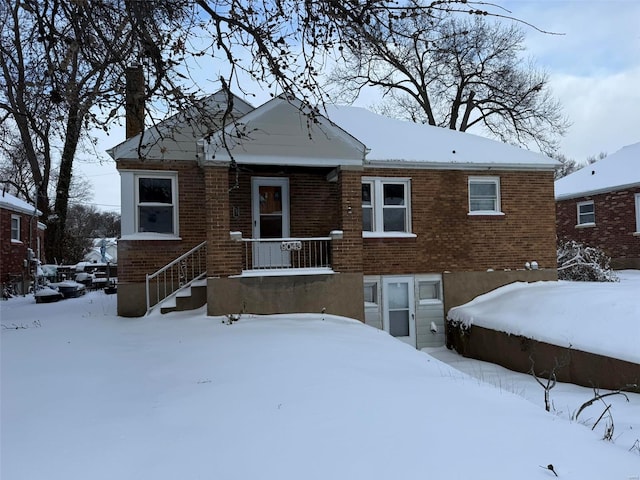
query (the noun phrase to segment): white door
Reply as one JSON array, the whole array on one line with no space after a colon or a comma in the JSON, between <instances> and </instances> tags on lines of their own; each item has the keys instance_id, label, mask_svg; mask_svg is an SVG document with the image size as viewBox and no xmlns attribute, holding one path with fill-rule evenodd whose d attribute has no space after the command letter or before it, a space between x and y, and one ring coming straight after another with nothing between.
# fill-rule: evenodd
<instances>
[{"instance_id":1,"label":"white door","mask_svg":"<svg viewBox=\"0 0 640 480\"><path fill-rule=\"evenodd\" d=\"M415 307L414 298L414 290L413 277L383 277L382 293L383 301L383 328L391 335L415 347L416 347Z\"/></svg>"},{"instance_id":2,"label":"white door","mask_svg":"<svg viewBox=\"0 0 640 480\"><path fill-rule=\"evenodd\" d=\"M253 226L252 239L279 239L289 237L290 233L289 226L289 183L287 178L263 177L252 177L252 216ZM253 268L284 267L289 266L289 252L281 250L281 242L275 241L273 242L255 242L253 250Z\"/></svg>"}]
</instances>

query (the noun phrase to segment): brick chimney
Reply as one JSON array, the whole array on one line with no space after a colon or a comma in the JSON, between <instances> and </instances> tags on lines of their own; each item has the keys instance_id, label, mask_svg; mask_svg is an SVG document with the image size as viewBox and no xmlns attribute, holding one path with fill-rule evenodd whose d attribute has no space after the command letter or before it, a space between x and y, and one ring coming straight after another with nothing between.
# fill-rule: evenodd
<instances>
[{"instance_id":1,"label":"brick chimney","mask_svg":"<svg viewBox=\"0 0 640 480\"><path fill-rule=\"evenodd\" d=\"M126 68L126 90L125 101L126 123L126 137L127 139L143 132L144 128L145 87L144 75L142 65L133 65Z\"/></svg>"}]
</instances>

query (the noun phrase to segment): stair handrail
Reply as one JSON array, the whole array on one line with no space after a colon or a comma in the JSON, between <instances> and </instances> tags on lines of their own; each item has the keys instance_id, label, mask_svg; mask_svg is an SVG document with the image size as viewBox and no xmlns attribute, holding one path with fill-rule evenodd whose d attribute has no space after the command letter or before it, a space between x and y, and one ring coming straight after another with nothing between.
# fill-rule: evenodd
<instances>
[{"instance_id":1,"label":"stair handrail","mask_svg":"<svg viewBox=\"0 0 640 480\"><path fill-rule=\"evenodd\" d=\"M148 315L155 306L164 301L175 297L179 291L189 287L196 281L206 277L206 247L207 241L204 241L178 257L152 274L146 274L145 284L146 302L146 315ZM169 271L181 262L193 256L197 253L200 255L200 250L204 250L204 268L199 268L197 274L194 270L192 262L191 274L191 278L179 284L177 288L173 288L173 276L171 279L171 291L167 294L167 282L165 277L164 288L161 295L159 282L156 291L156 301L151 305L150 286L150 282L164 273ZM202 267L202 262L199 262L199 266Z\"/></svg>"}]
</instances>

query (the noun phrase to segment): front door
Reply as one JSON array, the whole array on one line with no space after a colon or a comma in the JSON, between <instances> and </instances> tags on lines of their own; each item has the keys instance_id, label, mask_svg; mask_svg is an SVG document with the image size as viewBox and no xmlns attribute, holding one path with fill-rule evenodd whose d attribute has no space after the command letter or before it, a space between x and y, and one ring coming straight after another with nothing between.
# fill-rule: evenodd
<instances>
[{"instance_id":1,"label":"front door","mask_svg":"<svg viewBox=\"0 0 640 480\"><path fill-rule=\"evenodd\" d=\"M273 177L252 177L252 216L253 226L252 239L280 239L289 237L289 183L287 178ZM290 265L289 252L281 250L281 242L274 241L272 242L255 242L253 249L253 268L286 267Z\"/></svg>"},{"instance_id":2,"label":"front door","mask_svg":"<svg viewBox=\"0 0 640 480\"><path fill-rule=\"evenodd\" d=\"M383 301L383 328L391 335L415 347L416 347L415 307L414 298L414 290L413 277L383 277L382 293Z\"/></svg>"}]
</instances>

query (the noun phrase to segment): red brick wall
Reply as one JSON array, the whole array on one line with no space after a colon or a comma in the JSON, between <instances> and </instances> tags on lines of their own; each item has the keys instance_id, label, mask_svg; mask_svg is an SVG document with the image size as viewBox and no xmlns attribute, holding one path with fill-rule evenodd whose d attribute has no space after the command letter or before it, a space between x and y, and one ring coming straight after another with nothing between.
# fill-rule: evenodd
<instances>
[{"instance_id":1,"label":"red brick wall","mask_svg":"<svg viewBox=\"0 0 640 480\"><path fill-rule=\"evenodd\" d=\"M37 228L37 218L30 222L32 216L1 208L0 209L0 282L7 282L9 275L20 275L26 272L24 268L24 261L27 256L27 248L31 248L37 256L37 237L39 234ZM11 219L12 215L16 215L20 216L20 236L21 242L11 242ZM31 236L29 230L31 225L32 229Z\"/></svg>"},{"instance_id":2,"label":"red brick wall","mask_svg":"<svg viewBox=\"0 0 640 480\"><path fill-rule=\"evenodd\" d=\"M333 262L337 271L371 274L399 274L403 273L523 268L525 261L537 260L541 268L555 268L555 207L553 193L553 176L551 172L491 172L388 169L342 170L337 182L327 182L326 176L330 169L243 166L238 176L238 189L235 173L224 166L200 168L191 162L130 163L119 168L156 168L179 171L180 241L119 241L119 277L121 281L143 282L145 273L151 273L204 240L208 240L208 269L211 274L224 276L241 273L242 244L229 240L229 230L241 231L244 237L251 237L251 176L287 176L290 181L292 236L327 236L332 229L344 230L344 239L333 243ZM412 228L417 237L406 239L361 239L361 175L411 178ZM468 216L468 176L500 176L502 216ZM239 210L239 218L233 215L234 206Z\"/></svg>"},{"instance_id":3,"label":"red brick wall","mask_svg":"<svg viewBox=\"0 0 640 480\"><path fill-rule=\"evenodd\" d=\"M588 245L601 248L614 260L640 259L640 236L634 236L636 229L635 194L640 193L640 186L614 192L559 201L556 203L557 231L559 239L572 239ZM595 216L595 227L588 227L576 228L577 222L577 202L594 200Z\"/></svg>"},{"instance_id":4,"label":"red brick wall","mask_svg":"<svg viewBox=\"0 0 640 480\"><path fill-rule=\"evenodd\" d=\"M242 167L237 177L237 186L235 171L229 172L230 206L232 213L235 206L240 215L237 217L232 216L230 220L231 230L242 232L244 238L252 238L251 183L251 177L285 177L289 179L290 199L290 224L292 237L307 237L328 236L330 231L339 228L338 197L338 187L336 182L328 182L326 177L331 169L321 169L290 167L285 169L278 167L253 167Z\"/></svg>"},{"instance_id":5,"label":"red brick wall","mask_svg":"<svg viewBox=\"0 0 640 480\"><path fill-rule=\"evenodd\" d=\"M194 162L179 161L167 162L153 162L149 161L139 162L130 161L126 162L120 161L118 167L123 169L160 170L178 171L179 214L179 229L181 240L164 240L160 241L138 240L118 240L118 276L119 282L144 282L146 274L154 272L171 261L200 243L206 240L206 218L204 206L205 191L204 174L201 168Z\"/></svg>"},{"instance_id":6,"label":"red brick wall","mask_svg":"<svg viewBox=\"0 0 640 480\"><path fill-rule=\"evenodd\" d=\"M552 172L547 172L402 170L404 169L366 169L364 175L387 177L411 177L412 206L412 231L418 237L405 239L364 239L364 274L397 274L413 272L474 271L523 268L526 261L536 260L541 268L556 268L555 239L555 212ZM504 216L468 216L468 176L500 176L501 206Z\"/></svg>"},{"instance_id":7,"label":"red brick wall","mask_svg":"<svg viewBox=\"0 0 640 480\"><path fill-rule=\"evenodd\" d=\"M338 183L341 194L340 211L341 220L339 229L343 230L343 239L334 241L332 247L333 267L335 271L344 272L363 272L363 257L362 220L362 210L361 205L362 199L361 170L341 170Z\"/></svg>"}]
</instances>

